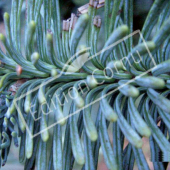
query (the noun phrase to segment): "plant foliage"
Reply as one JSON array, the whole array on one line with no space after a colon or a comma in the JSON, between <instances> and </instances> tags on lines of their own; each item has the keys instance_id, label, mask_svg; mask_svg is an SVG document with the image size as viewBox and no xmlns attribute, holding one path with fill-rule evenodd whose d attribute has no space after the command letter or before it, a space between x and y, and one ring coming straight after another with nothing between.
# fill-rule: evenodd
<instances>
[{"instance_id":1,"label":"plant foliage","mask_svg":"<svg viewBox=\"0 0 170 170\"><path fill-rule=\"evenodd\" d=\"M34 169L35 165L40 170L52 169L65 170L73 169L74 162L82 165L82 169L91 170L97 170L100 146L101 147L108 170L132 170L136 161L139 170L148 170L149 168L142 150L142 137L149 137L151 157L155 169L164 170L167 166L164 162L170 161L170 86L170 58L169 54L170 48L170 0L155 0L144 23L138 43L134 43L133 36L126 36L133 32L133 0L105 0L104 11L104 21L97 14L100 1L90 0L87 13L78 15L72 14L70 19L64 21L61 29L60 9L58 0L26 0L27 7L24 35L21 31L21 11L24 0L12 0L11 14L4 13L4 22L7 36L0 34L0 39L4 46L5 52L0 49L0 96L0 165L5 165L12 141L17 148L19 145L19 161L23 162L26 170ZM105 43L102 49L97 49L102 22L104 26ZM108 128L112 124L113 146L109 138ZM83 46L78 44L84 34L87 43ZM69 99L70 107L67 102L67 93L73 97ZM69 115L66 115L65 106L68 105ZM129 142L125 148L125 137ZM51 131L49 127L56 122ZM51 115L55 116L51 122Z\"/></svg>"}]
</instances>

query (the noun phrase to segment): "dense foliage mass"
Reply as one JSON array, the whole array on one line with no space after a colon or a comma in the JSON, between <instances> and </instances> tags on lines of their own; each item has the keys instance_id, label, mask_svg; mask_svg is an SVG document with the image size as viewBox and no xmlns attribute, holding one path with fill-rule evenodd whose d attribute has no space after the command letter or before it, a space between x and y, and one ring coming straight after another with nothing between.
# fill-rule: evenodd
<instances>
[{"instance_id":1,"label":"dense foliage mass","mask_svg":"<svg viewBox=\"0 0 170 170\"><path fill-rule=\"evenodd\" d=\"M100 146L102 151L108 170L133 170L135 160L139 170L148 170L149 168L142 150L142 137L149 137L151 156L155 170L165 170L168 164L162 162L170 161L170 75L170 58L169 54L170 48L170 0L155 0L149 12L141 32L133 32L133 0L113 0L98 1L90 0L89 5L82 7L77 15L72 14L70 19L64 21L61 29L60 9L58 0L30 0L26 1L27 8L25 16L26 20L24 34L21 28L21 11L24 0L12 0L11 14L4 13L4 22L7 36L0 34L0 39L4 46L5 50L0 49L0 156L0 165L5 165L12 141L19 150L19 161L24 163L24 168L28 170L36 168L40 170L52 169L59 170L69 170L73 168L75 162L82 165L82 169L91 170L97 170ZM104 34L104 45L102 49L98 49L99 39ZM109 138L108 126L112 126L113 146ZM103 12L98 14L98 8L103 6ZM125 147L125 137L129 142ZM99 15L104 15L103 21ZM134 43L134 37L139 39ZM80 42L85 36L85 41Z\"/></svg>"}]
</instances>

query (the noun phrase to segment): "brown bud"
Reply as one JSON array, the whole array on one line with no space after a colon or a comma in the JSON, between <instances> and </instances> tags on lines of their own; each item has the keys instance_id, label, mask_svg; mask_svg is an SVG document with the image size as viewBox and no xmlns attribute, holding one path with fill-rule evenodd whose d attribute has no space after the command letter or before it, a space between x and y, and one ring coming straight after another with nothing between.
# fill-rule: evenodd
<instances>
[{"instance_id":1,"label":"brown bud","mask_svg":"<svg viewBox=\"0 0 170 170\"><path fill-rule=\"evenodd\" d=\"M97 8L98 4L98 1L94 1L93 6L95 8Z\"/></svg>"},{"instance_id":2,"label":"brown bud","mask_svg":"<svg viewBox=\"0 0 170 170\"><path fill-rule=\"evenodd\" d=\"M98 15L94 17L93 23L96 27L100 28L101 26L101 19L99 15Z\"/></svg>"},{"instance_id":3,"label":"brown bud","mask_svg":"<svg viewBox=\"0 0 170 170\"><path fill-rule=\"evenodd\" d=\"M74 13L71 14L70 23L70 28L73 29L73 23L75 15Z\"/></svg>"},{"instance_id":4,"label":"brown bud","mask_svg":"<svg viewBox=\"0 0 170 170\"><path fill-rule=\"evenodd\" d=\"M80 15L88 12L89 4L90 3L86 4L78 8L78 16L80 16Z\"/></svg>"},{"instance_id":5,"label":"brown bud","mask_svg":"<svg viewBox=\"0 0 170 170\"><path fill-rule=\"evenodd\" d=\"M99 4L101 4L105 3L105 0L99 0Z\"/></svg>"},{"instance_id":6,"label":"brown bud","mask_svg":"<svg viewBox=\"0 0 170 170\"><path fill-rule=\"evenodd\" d=\"M103 7L105 3L105 0L99 0L99 5L98 3L97 9Z\"/></svg>"},{"instance_id":7,"label":"brown bud","mask_svg":"<svg viewBox=\"0 0 170 170\"><path fill-rule=\"evenodd\" d=\"M94 2L94 0L90 0L89 3L90 6L93 6Z\"/></svg>"},{"instance_id":8,"label":"brown bud","mask_svg":"<svg viewBox=\"0 0 170 170\"><path fill-rule=\"evenodd\" d=\"M16 72L18 76L22 74L22 68L19 64L16 68Z\"/></svg>"},{"instance_id":9,"label":"brown bud","mask_svg":"<svg viewBox=\"0 0 170 170\"><path fill-rule=\"evenodd\" d=\"M73 19L73 21L71 27L73 30L77 22L78 18L76 15L75 15Z\"/></svg>"},{"instance_id":10,"label":"brown bud","mask_svg":"<svg viewBox=\"0 0 170 170\"><path fill-rule=\"evenodd\" d=\"M66 31L67 23L67 21L65 20L63 20L63 28L62 26L63 31Z\"/></svg>"},{"instance_id":11,"label":"brown bud","mask_svg":"<svg viewBox=\"0 0 170 170\"><path fill-rule=\"evenodd\" d=\"M69 31L70 26L70 22L71 21L67 20L66 25L66 31Z\"/></svg>"}]
</instances>

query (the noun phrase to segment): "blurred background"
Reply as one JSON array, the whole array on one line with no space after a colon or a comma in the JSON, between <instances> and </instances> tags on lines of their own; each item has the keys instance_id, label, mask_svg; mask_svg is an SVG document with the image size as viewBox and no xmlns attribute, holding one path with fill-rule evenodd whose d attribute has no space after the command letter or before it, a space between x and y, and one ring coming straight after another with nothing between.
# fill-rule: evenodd
<instances>
[{"instance_id":1,"label":"blurred background","mask_svg":"<svg viewBox=\"0 0 170 170\"><path fill-rule=\"evenodd\" d=\"M134 30L140 29L141 30L143 24L149 10L154 0L134 0ZM70 18L70 15L72 12L77 13L77 8L87 3L88 3L89 0L60 0L60 7L61 15L62 19L66 19ZM4 170L23 170L23 165L20 164L18 160L18 148L16 148L13 146L12 148L11 146L10 155L9 153L7 164L1 169ZM3 13L5 12L9 12L10 14L11 2L13 0L0 0L0 33L1 33L5 34L3 20ZM151 170L153 170L153 166L151 162L150 161L150 150L149 146L148 139L144 138L143 141L144 141L143 150L147 159L149 165ZM107 168L104 162L104 160L101 152L100 156L98 170L107 170ZM102 17L103 14L103 9L99 9L101 10L99 12ZM25 11L25 5L23 5L23 15ZM110 139L112 142L112 135L110 132ZM79 167L75 167L75 170L81 169ZM138 169L135 164L134 170L136 170ZM112 127L108 128L111 129L111 128Z\"/></svg>"},{"instance_id":2,"label":"blurred background","mask_svg":"<svg viewBox=\"0 0 170 170\"><path fill-rule=\"evenodd\" d=\"M134 30L139 29L142 27L143 23L148 12L154 0L134 0ZM61 10L60 10L62 15L62 19L68 19L70 16L71 12L77 13L77 8L89 2L89 0L60 0L60 6ZM3 13L7 11L8 12L10 12L11 2L13 0L0 0L0 21L1 25L2 25L3 19ZM25 7L23 4L23 12L25 11ZM0 29L0 31L3 31L1 27ZM2 27L4 26L0 26Z\"/></svg>"}]
</instances>

